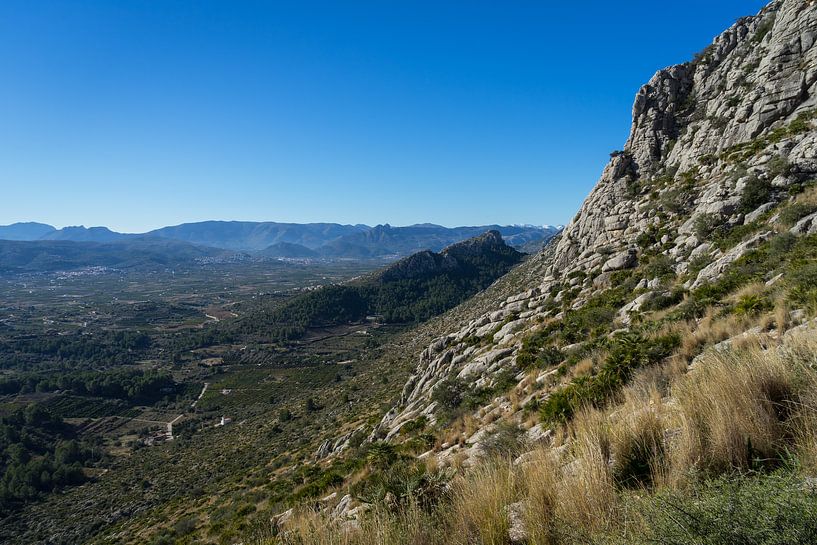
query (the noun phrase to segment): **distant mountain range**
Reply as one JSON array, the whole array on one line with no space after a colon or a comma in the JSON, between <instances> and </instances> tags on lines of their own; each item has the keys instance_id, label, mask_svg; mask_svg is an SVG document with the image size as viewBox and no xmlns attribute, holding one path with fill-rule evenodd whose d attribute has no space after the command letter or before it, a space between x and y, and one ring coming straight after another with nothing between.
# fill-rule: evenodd
<instances>
[{"instance_id":1,"label":"distant mountain range","mask_svg":"<svg viewBox=\"0 0 817 545\"><path fill-rule=\"evenodd\" d=\"M561 227L547 226L504 226L492 225L449 228L433 224L420 224L402 227L394 227L387 224L375 226L326 223L295 224L291 223L228 221L206 221L165 227L144 233L136 234L119 233L104 227L91 227L77 226L58 229L46 224L31 222L0 226L0 240L24 242L36 242L55 241L105 244L144 241L133 247L142 250L147 248L156 249L162 247L157 241L174 241L200 247L246 253L263 258L294 258L371 259L397 258L423 250L439 251L447 246L492 230L499 232L507 244L521 251L534 252L559 231ZM66 247L43 246L30 252L61 250L68 251ZM164 245L167 250L185 249L184 256L191 253L186 246ZM88 248L86 255L90 256L106 249L98 246ZM119 245L107 249L122 251L126 246ZM214 253L202 249L198 250L207 254ZM4 252L11 248L3 245ZM0 267L10 265L1 262Z\"/></svg>"},{"instance_id":2,"label":"distant mountain range","mask_svg":"<svg viewBox=\"0 0 817 545\"><path fill-rule=\"evenodd\" d=\"M21 222L4 226L0 226L0 239L4 240L23 241L30 241L43 239L47 236L57 231L53 226L35 222Z\"/></svg>"}]
</instances>

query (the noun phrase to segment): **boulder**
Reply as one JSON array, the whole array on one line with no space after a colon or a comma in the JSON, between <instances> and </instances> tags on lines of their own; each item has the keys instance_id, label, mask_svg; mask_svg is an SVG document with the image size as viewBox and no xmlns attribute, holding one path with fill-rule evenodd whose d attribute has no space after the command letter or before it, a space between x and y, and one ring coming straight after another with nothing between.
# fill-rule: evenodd
<instances>
[{"instance_id":1,"label":"boulder","mask_svg":"<svg viewBox=\"0 0 817 545\"><path fill-rule=\"evenodd\" d=\"M635 267L637 263L637 252L633 249L629 249L619 253L607 260L602 267L602 272L608 272L631 268Z\"/></svg>"},{"instance_id":2,"label":"boulder","mask_svg":"<svg viewBox=\"0 0 817 545\"><path fill-rule=\"evenodd\" d=\"M754 222L761 216L776 206L776 202L767 202L748 214L744 218L744 224L748 224Z\"/></svg>"},{"instance_id":3,"label":"boulder","mask_svg":"<svg viewBox=\"0 0 817 545\"><path fill-rule=\"evenodd\" d=\"M797 235L804 235L817 233L817 211L799 220L790 230L791 233Z\"/></svg>"}]
</instances>

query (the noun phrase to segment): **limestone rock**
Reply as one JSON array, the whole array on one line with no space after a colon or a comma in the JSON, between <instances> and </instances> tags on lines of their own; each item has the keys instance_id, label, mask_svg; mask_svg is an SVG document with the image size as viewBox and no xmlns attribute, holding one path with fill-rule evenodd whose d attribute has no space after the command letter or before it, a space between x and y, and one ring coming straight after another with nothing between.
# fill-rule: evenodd
<instances>
[{"instance_id":1,"label":"limestone rock","mask_svg":"<svg viewBox=\"0 0 817 545\"><path fill-rule=\"evenodd\" d=\"M776 206L776 202L769 202L760 206L753 211L747 214L744 218L744 224L748 224L754 222L761 216Z\"/></svg>"},{"instance_id":2,"label":"limestone rock","mask_svg":"<svg viewBox=\"0 0 817 545\"><path fill-rule=\"evenodd\" d=\"M602 268L602 272L610 272L634 267L637 262L636 250L631 249L617 254L605 262Z\"/></svg>"},{"instance_id":3,"label":"limestone rock","mask_svg":"<svg viewBox=\"0 0 817 545\"><path fill-rule=\"evenodd\" d=\"M508 521L508 539L511 544L519 545L527 543L528 539L528 533L525 521L525 504L522 502L516 502L505 507L505 511Z\"/></svg>"},{"instance_id":4,"label":"limestone rock","mask_svg":"<svg viewBox=\"0 0 817 545\"><path fill-rule=\"evenodd\" d=\"M453 333L442 336L424 350L395 407L386 414L371 436L394 437L402 424L423 413L433 419L436 408L430 398L435 387L447 377L456 376L472 387L490 385L497 373L514 369L516 351L524 338L542 324L561 319L569 309L579 309L599 291L611 287L616 272L638 266L640 255L664 256L675 272L686 273L692 260L705 257L713 260L685 285L691 290L718 279L734 262L779 230L779 215L770 217L768 230L748 236L724 253L713 246L713 230L754 223L773 209L791 185L817 178L817 120L797 117L817 109L817 4L800 0L774 0L755 16L743 17L719 35L697 60L659 70L638 92L634 101L632 126L622 152L613 154L592 191L560 235L536 257L542 267L526 277L518 276L516 292L504 294L500 300L451 326ZM773 188L766 202L744 215L741 206L752 179L768 180ZM791 230L799 235L817 232L817 213L800 220ZM624 320L652 296L640 293L618 315ZM661 283L645 277L637 289L661 294ZM553 370L544 370L531 382L542 387L554 380ZM771 168L783 159L786 163L785 174ZM781 130L796 122L800 128L792 133ZM481 338L479 346L464 340L471 336Z\"/></svg>"},{"instance_id":5,"label":"limestone rock","mask_svg":"<svg viewBox=\"0 0 817 545\"><path fill-rule=\"evenodd\" d=\"M817 233L817 211L799 220L790 230L791 234L801 235Z\"/></svg>"}]
</instances>

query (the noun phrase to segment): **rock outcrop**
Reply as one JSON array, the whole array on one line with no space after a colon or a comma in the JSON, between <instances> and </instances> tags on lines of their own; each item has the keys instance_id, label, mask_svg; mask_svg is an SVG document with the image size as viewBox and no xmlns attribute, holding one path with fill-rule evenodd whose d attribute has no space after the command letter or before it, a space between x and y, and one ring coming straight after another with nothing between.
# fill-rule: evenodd
<instances>
[{"instance_id":1,"label":"rock outcrop","mask_svg":"<svg viewBox=\"0 0 817 545\"><path fill-rule=\"evenodd\" d=\"M452 332L439 337L422 352L416 369L403 388L399 403L383 418L370 437L393 439L405 423L422 415L433 423L440 409L433 392L446 379L456 379L487 392L502 375L515 374L519 392L531 392L516 361L524 339L547 323L561 319L565 308L580 309L592 295L611 286L617 273L639 265L642 255L659 256L678 274L692 274L686 286L689 291L718 279L731 264L774 232L775 209L792 187L817 177L817 4L801 0L777 0L755 16L740 19L692 61L658 71L636 95L631 132L622 152L614 152L600 179L574 218L533 263L523 265L539 276L494 308L487 308ZM617 314L621 327L627 327L630 315L655 298L672 296L661 288L660 278L642 280L635 298ZM476 417L514 418L518 407L538 395L534 393L514 407L502 396L490 400L475 413ZM714 229L742 226L746 235L731 247L720 248L710 240ZM800 235L815 232L814 214L797 222L790 232ZM535 378L540 384L553 380L552 371Z\"/></svg>"}]
</instances>

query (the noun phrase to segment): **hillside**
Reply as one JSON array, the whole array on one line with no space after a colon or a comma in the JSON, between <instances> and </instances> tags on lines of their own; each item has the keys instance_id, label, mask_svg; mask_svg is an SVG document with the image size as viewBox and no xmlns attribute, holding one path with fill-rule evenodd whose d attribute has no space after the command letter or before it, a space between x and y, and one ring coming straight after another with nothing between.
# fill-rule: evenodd
<instances>
[{"instance_id":1,"label":"hillside","mask_svg":"<svg viewBox=\"0 0 817 545\"><path fill-rule=\"evenodd\" d=\"M310 328L336 326L371 318L386 323L412 323L424 321L449 309L486 287L522 260L523 255L505 244L498 231L489 231L481 235L452 245L437 253L426 251L416 253L372 274L341 284L321 287L298 296L281 306L269 308L263 305L245 317L225 326L231 332L250 333L264 339L293 339L301 336Z\"/></svg>"},{"instance_id":2,"label":"hillside","mask_svg":"<svg viewBox=\"0 0 817 545\"><path fill-rule=\"evenodd\" d=\"M814 477L813 348L817 334L817 228L817 6L797 0L777 0L755 16L741 18L689 62L658 71L634 98L632 129L623 150L614 152L597 184L565 231L540 254L496 284L504 299L483 298L448 312L437 338L423 350L399 400L373 429L366 468L348 475L318 512L296 508L283 514L278 523L308 543L329 542L351 531L350 543L642 543L811 543L815 537L817 498L802 490Z\"/></svg>"},{"instance_id":3,"label":"hillside","mask_svg":"<svg viewBox=\"0 0 817 545\"><path fill-rule=\"evenodd\" d=\"M5 240L15 240L19 241L32 240L36 240L54 231L54 227L49 225L35 222L22 222L9 225L0 226L0 239Z\"/></svg>"},{"instance_id":4,"label":"hillside","mask_svg":"<svg viewBox=\"0 0 817 545\"><path fill-rule=\"evenodd\" d=\"M358 225L343 225L331 223L316 223L304 224L269 222L219 221L204 221L160 228L149 232L148 235L185 241L191 243L221 248L244 251L262 250L270 246L281 243L297 244L313 250L331 240L366 230L368 226Z\"/></svg>"},{"instance_id":5,"label":"hillside","mask_svg":"<svg viewBox=\"0 0 817 545\"><path fill-rule=\"evenodd\" d=\"M817 542L817 61L817 3L800 0L773 0L755 16L740 18L690 61L660 70L636 93L628 139L613 153L594 188L564 230L525 227L473 228L314 225L303 230L272 224L215 221L171 228L173 237L108 243L47 241L0 243L0 264L47 269L72 260L69 249L145 244L144 262L157 263L164 244L179 245L180 254L209 260L211 249L191 243L247 244L274 257L337 256L305 265L271 260L245 261L180 274L165 270L58 280L46 274L4 279L0 325L0 541L14 543L333 545L507 545L606 544L807 545ZM535 255L524 256L516 248L536 246L539 234L549 241ZM404 254L411 254L371 273L375 261Z\"/></svg>"}]
</instances>

